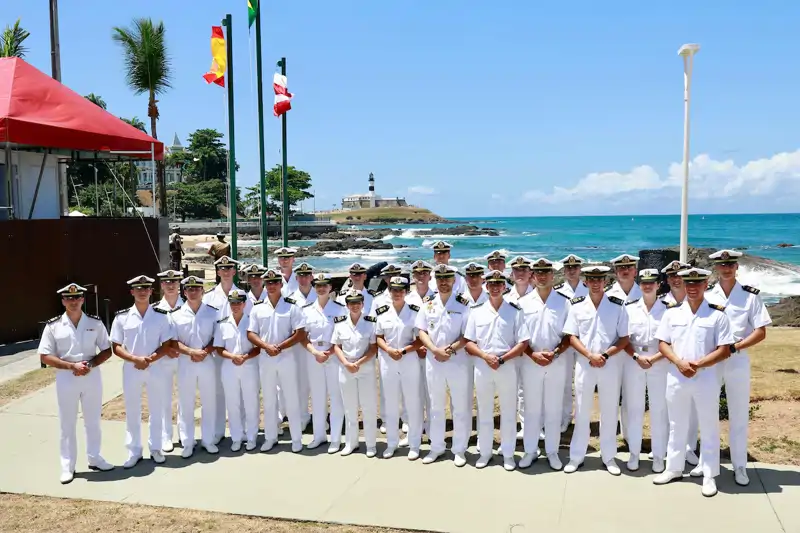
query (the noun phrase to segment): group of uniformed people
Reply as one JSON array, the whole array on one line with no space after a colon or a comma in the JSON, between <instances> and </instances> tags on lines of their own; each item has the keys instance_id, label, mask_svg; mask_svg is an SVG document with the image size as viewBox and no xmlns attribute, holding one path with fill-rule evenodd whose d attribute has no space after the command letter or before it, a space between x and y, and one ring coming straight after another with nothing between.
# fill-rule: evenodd
<instances>
[{"instance_id":1,"label":"group of uniformed people","mask_svg":"<svg viewBox=\"0 0 800 533\"><path fill-rule=\"evenodd\" d=\"M399 446L409 447L408 460L419 459L423 432L431 446L422 463L431 464L445 454L445 407L449 396L453 428L451 449L456 467L464 466L472 424L473 397L477 403L478 469L489 465L494 453L494 400L500 399L500 452L505 470L528 467L541 455L539 440L544 439L544 454L551 469L573 473L581 467L588 448L595 390L600 402L600 453L607 472L617 476L617 418L630 451L627 470L639 469L645 406L649 402L654 484L664 484L682 477L685 461L696 466L689 475L703 477L702 494L713 497L719 468L720 442L718 417L720 386L725 385L730 419L730 443L735 483L748 485L746 469L750 368L746 349L764 339L770 319L756 289L736 282L739 252L726 249L711 255L719 282L708 288L709 271L674 260L662 269L635 270L639 257L624 253L606 265L590 264L573 253L560 260L566 281L554 286L557 264L545 258L513 257L496 250L485 257L489 268L471 261L461 272L449 264L451 244L441 240L433 245L434 264L415 260L406 278L398 265L388 264L380 273L388 288L380 293L365 288L366 267L358 262L349 266L349 288L332 292L331 278L304 261L295 267L292 247L277 250L279 269L241 264L226 255L214 262L220 283L205 293L202 279L172 270L158 273L163 299L151 305L154 279L144 275L128 280L134 304L116 314L109 337L101 320L81 312L85 288L73 283L59 290L66 313L47 322L39 349L43 362L59 369L56 382L61 422L61 483L72 481L76 462L75 428L79 400L85 417L89 467L105 471L113 467L100 456L101 365L112 353L123 359L123 384L127 421L125 469L141 461L141 392L147 388L150 458L160 464L173 449L172 398L175 378L178 392L178 434L184 459L195 453L195 396L199 389L201 412L199 445L213 455L229 427L232 451L256 449L261 399L264 415L264 453L275 446L286 416L293 452L302 451L301 433L312 420L311 449L327 443L329 453L351 454L359 448L359 411L367 457L375 457L379 414L387 445L382 457L391 458ZM574 388L574 427L565 468L558 454L559 438L572 421ZM658 295L660 273L665 274L671 291ZM517 462L514 455L517 437L523 440L524 456ZM237 272L248 282L249 292L233 284ZM606 278L613 267L617 282L606 288ZM694 455L700 430L700 457Z\"/></svg>"}]
</instances>

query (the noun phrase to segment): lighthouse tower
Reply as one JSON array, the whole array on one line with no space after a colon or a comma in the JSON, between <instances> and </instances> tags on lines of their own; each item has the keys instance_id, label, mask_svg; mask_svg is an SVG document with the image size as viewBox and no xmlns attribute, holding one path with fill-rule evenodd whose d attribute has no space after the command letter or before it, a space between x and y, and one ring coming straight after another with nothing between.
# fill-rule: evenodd
<instances>
[{"instance_id":1,"label":"lighthouse tower","mask_svg":"<svg viewBox=\"0 0 800 533\"><path fill-rule=\"evenodd\" d=\"M374 174L371 172L369 175L369 189L368 195L369 193L370 208L376 208L375 184Z\"/></svg>"}]
</instances>

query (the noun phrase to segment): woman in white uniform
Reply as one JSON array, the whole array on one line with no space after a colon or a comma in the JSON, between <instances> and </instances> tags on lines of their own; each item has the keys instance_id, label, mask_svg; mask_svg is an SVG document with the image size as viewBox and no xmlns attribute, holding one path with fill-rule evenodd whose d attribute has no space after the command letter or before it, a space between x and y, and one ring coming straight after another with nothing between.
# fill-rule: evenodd
<instances>
[{"instance_id":1,"label":"woman in white uniform","mask_svg":"<svg viewBox=\"0 0 800 533\"><path fill-rule=\"evenodd\" d=\"M339 383L340 362L334 352L331 341L335 324L334 320L338 317L346 317L347 312L344 306L331 297L331 275L321 273L314 277L313 283L317 300L303 307L303 314L307 337L303 344L313 359L308 361L306 369L310 388L312 408L313 432L314 438L306 447L312 450L326 441L325 428L327 406L330 401L330 444L327 452L331 454L339 452L344 418L344 410Z\"/></svg>"},{"instance_id":2,"label":"woman in white uniform","mask_svg":"<svg viewBox=\"0 0 800 533\"><path fill-rule=\"evenodd\" d=\"M346 457L358 449L359 407L361 410L367 450L366 454L369 458L376 456L377 412L377 398L375 365L372 361L377 352L375 328L376 317L364 315L364 296L359 290L351 290L344 297L349 312L347 316L336 317L333 336L331 341L334 346L334 351L341 364L339 379L345 413L346 429L345 434L346 442L341 454Z\"/></svg>"}]
</instances>

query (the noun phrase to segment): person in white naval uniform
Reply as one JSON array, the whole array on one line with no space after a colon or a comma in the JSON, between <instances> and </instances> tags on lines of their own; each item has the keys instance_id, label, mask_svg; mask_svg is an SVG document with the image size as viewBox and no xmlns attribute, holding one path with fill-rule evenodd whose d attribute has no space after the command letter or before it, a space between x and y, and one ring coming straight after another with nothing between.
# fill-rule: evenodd
<instances>
[{"instance_id":1,"label":"person in white naval uniform","mask_svg":"<svg viewBox=\"0 0 800 533\"><path fill-rule=\"evenodd\" d=\"M468 306L471 307L482 304L489 299L489 294L484 285L484 277L486 270L484 266L474 262L470 262L464 268L464 272L466 283L466 289L462 296L468 302ZM468 356L467 361L469 368L467 391L468 406L469 412L469 425L472 426L472 411L475 405L474 384L474 368L475 358ZM505 256L502 256L502 260L494 258L493 262L497 265L501 261L505 266ZM499 250L492 253L495 254L500 254Z\"/></svg>"},{"instance_id":2,"label":"person in white naval uniform","mask_svg":"<svg viewBox=\"0 0 800 533\"><path fill-rule=\"evenodd\" d=\"M389 288L389 283L392 277L401 276L402 272L400 266L392 263L390 263L381 269L380 276L386 285L385 289L375 293L370 309L366 310L367 314L375 316L375 310L380 307L391 305L392 301L391 294ZM380 430L382 434L387 434L386 418L386 406L385 393L383 383L383 374L379 372L379 416L381 421ZM402 389L399 390L400 414L400 418L407 430L405 403Z\"/></svg>"},{"instance_id":3,"label":"person in white naval uniform","mask_svg":"<svg viewBox=\"0 0 800 533\"><path fill-rule=\"evenodd\" d=\"M350 290L345 297L348 315L334 318L335 327L331 341L336 355L340 362L339 381L345 413L345 446L341 452L342 456L350 455L359 448L358 431L358 413L361 409L367 457L371 458L376 456L377 416L377 398L375 365L372 360L377 353L376 334L376 317L363 314L364 304L364 296L359 290Z\"/></svg>"},{"instance_id":4,"label":"person in white naval uniform","mask_svg":"<svg viewBox=\"0 0 800 533\"><path fill-rule=\"evenodd\" d=\"M60 482L65 485L73 480L77 459L77 446L76 427L79 404L83 414L86 437L86 447L89 468L93 470L108 471L115 468L100 455L101 443L102 381L99 366L111 356L111 346L106 328L99 317L85 314L82 310L86 288L73 282L55 292L60 295L66 312L47 321L37 350L41 363L56 369L56 390L60 428L60 455L61 471Z\"/></svg>"},{"instance_id":5,"label":"person in white naval uniform","mask_svg":"<svg viewBox=\"0 0 800 533\"><path fill-rule=\"evenodd\" d=\"M296 453L302 451L302 440L296 359L297 353L296 344L305 338L302 310L293 299L281 296L282 278L280 272L270 269L263 275L266 286L267 296L262 302L253 306L248 327L248 340L261 350L258 360L265 420L276 420L278 416L276 389L279 385L283 392L286 412L292 441L292 451ZM260 450L266 452L272 449L277 441L277 425L265 423L265 440Z\"/></svg>"},{"instance_id":6,"label":"person in white naval uniform","mask_svg":"<svg viewBox=\"0 0 800 533\"><path fill-rule=\"evenodd\" d=\"M420 369L416 352L420 344L415 326L416 317L420 307L413 304L407 304L405 298L408 293L409 284L405 277L395 276L390 279L388 289L391 296L390 303L376 308L376 343L379 349L378 353L382 387L385 391L386 404L387 447L383 455L387 459L392 457L400 441L399 427L401 390L405 390L404 396L406 403L409 430L408 443L411 452L418 457L422 431L422 409L419 393Z\"/></svg>"},{"instance_id":7,"label":"person in white naval uniform","mask_svg":"<svg viewBox=\"0 0 800 533\"><path fill-rule=\"evenodd\" d=\"M719 383L713 366L730 356L730 345L735 342L730 322L722 307L707 301L705 295L710 271L698 268L693 268L679 272L686 286L687 296L682 304L670 304L663 317L656 335L660 342L659 349L672 364L668 369L667 384L667 409L670 425L666 470L653 479L653 484L660 485L682 478L685 461L688 415L691 408L690 398L694 398L698 414L701 437L701 466L703 478L702 494L707 497L714 496L717 492L715 477L719 475L720 446L719 425Z\"/></svg>"},{"instance_id":8,"label":"person in white naval uniform","mask_svg":"<svg viewBox=\"0 0 800 533\"><path fill-rule=\"evenodd\" d=\"M505 470L512 471L517 467L514 458L516 423L516 407L518 384L516 358L523 353L530 337L524 315L517 304L504 300L503 295L507 278L499 271L492 271L484 277L489 295L489 301L471 308L464 333L466 353L476 358L474 374L479 415L478 439L480 443L481 454L476 464L476 468L484 468L492 460L494 423L493 410L495 395L499 398L500 412L501 453Z\"/></svg>"},{"instance_id":9,"label":"person in white naval uniform","mask_svg":"<svg viewBox=\"0 0 800 533\"><path fill-rule=\"evenodd\" d=\"M297 301L298 305L303 306L316 300L317 295L313 285L313 277L314 267L310 264L306 262L300 262L294 269L294 273L298 283L298 288L288 295Z\"/></svg>"},{"instance_id":10,"label":"person in white naval uniform","mask_svg":"<svg viewBox=\"0 0 800 533\"><path fill-rule=\"evenodd\" d=\"M436 241L432 247L433 253L434 267L443 264L449 266L451 255L452 244L446 241ZM465 281L461 273L455 270L454 286L453 287L452 292L457 295L463 293L465 289ZM437 290L437 285L435 280L430 282L429 286L431 290Z\"/></svg>"},{"instance_id":11,"label":"person in white naval uniform","mask_svg":"<svg viewBox=\"0 0 800 533\"><path fill-rule=\"evenodd\" d=\"M313 449L326 442L325 427L326 413L330 402L330 443L328 449L329 454L338 452L340 448L344 417L344 410L339 383L339 362L334 352L331 341L334 328L334 318L345 316L347 312L345 307L331 296L331 277L327 274L321 273L314 276L313 283L317 297L315 301L306 305L302 308L306 334L304 345L306 350L314 359L307 364L308 379L311 391L313 439L306 448Z\"/></svg>"},{"instance_id":12,"label":"person in white naval uniform","mask_svg":"<svg viewBox=\"0 0 800 533\"><path fill-rule=\"evenodd\" d=\"M406 297L406 302L417 306L421 308L424 300L431 298L437 293L430 288L431 273L433 266L422 260L418 260L411 264L412 281L413 283ZM430 410L430 398L427 387L426 370L427 348L422 344L416 352L420 369L420 388L421 404L423 407L423 431L429 436ZM407 435L409 429L405 423L403 430ZM401 445L406 444L401 439Z\"/></svg>"},{"instance_id":13,"label":"person in white naval uniform","mask_svg":"<svg viewBox=\"0 0 800 533\"><path fill-rule=\"evenodd\" d=\"M254 304L266 297L266 293L264 289L264 281L261 277L267 269L264 266L256 264L250 264L241 268L240 275L246 281L249 288L247 292L247 300L245 303L244 314L249 316Z\"/></svg>"},{"instance_id":14,"label":"person in white naval uniform","mask_svg":"<svg viewBox=\"0 0 800 533\"><path fill-rule=\"evenodd\" d=\"M209 454L215 454L219 451L216 445L218 435L215 431L217 410L215 350L213 342L216 323L218 319L218 309L203 302L203 294L204 280L196 276L189 276L181 281L187 300L185 304L172 315L177 341L177 348L180 353L178 373L178 396L180 408L179 429L182 439L183 449L181 456L186 459L193 455L195 443L195 400L199 390L201 409L201 445Z\"/></svg>"},{"instance_id":15,"label":"person in white naval uniform","mask_svg":"<svg viewBox=\"0 0 800 533\"><path fill-rule=\"evenodd\" d=\"M431 464L445 452L445 413L446 395L449 388L453 427L452 450L455 465L462 468L466 463L465 454L471 429L471 409L467 400L468 374L470 368L467 361L468 356L463 349L465 343L463 334L469 312L467 300L462 296L453 292L456 268L440 263L433 269L438 291L433 297L426 299L417 315L416 327L421 341L427 349L426 368L426 377L430 400L429 423L430 452L423 460L423 464Z\"/></svg>"},{"instance_id":16,"label":"person in white naval uniform","mask_svg":"<svg viewBox=\"0 0 800 533\"><path fill-rule=\"evenodd\" d=\"M141 422L142 388L146 388L149 416L149 436L148 443L152 460L159 465L165 462L162 447L162 397L163 387L154 368L169 350L176 348L174 327L165 310L151 307L149 303L154 279L141 274L127 282L134 300L134 305L117 312L112 325L110 337L113 353L125 361L123 368L123 391L126 415L126 445L129 455L122 467L131 469L142 459Z\"/></svg>"},{"instance_id":17,"label":"person in white naval uniform","mask_svg":"<svg viewBox=\"0 0 800 533\"><path fill-rule=\"evenodd\" d=\"M297 356L298 394L301 418L301 430L304 432L311 419L311 413L309 409L310 393L310 387L308 379L308 366L313 358L306 350L297 350ZM302 262L294 268L294 274L298 283L297 289L288 296L301 308L308 303L312 303L316 300L317 295L312 285L314 267L306 262ZM281 399L278 403L282 403Z\"/></svg>"},{"instance_id":18,"label":"person in white naval uniform","mask_svg":"<svg viewBox=\"0 0 800 533\"><path fill-rule=\"evenodd\" d=\"M227 296L233 288L239 288L234 283L234 277L240 264L239 262L227 256L223 256L214 262L220 282L203 295L203 303L218 309L217 320L229 315L230 309ZM224 393L221 376L222 358L214 357L215 373L216 413L214 426L215 430L215 444L219 443L225 435L226 427L226 410Z\"/></svg>"},{"instance_id":19,"label":"person in white naval uniform","mask_svg":"<svg viewBox=\"0 0 800 533\"><path fill-rule=\"evenodd\" d=\"M507 254L501 250L494 250L483 257L487 261L488 271L498 270L502 272L507 278L511 279L511 271L506 267Z\"/></svg>"},{"instance_id":20,"label":"person in white naval uniform","mask_svg":"<svg viewBox=\"0 0 800 533\"><path fill-rule=\"evenodd\" d=\"M574 254L570 254L559 261L564 269L564 282L554 285L555 290L570 299L588 295L588 288L580 277L580 270L584 263L584 259ZM577 353L570 345L560 357L565 358L566 364L563 402L563 413L561 427L562 434L567 430L572 420L573 404L573 385Z\"/></svg>"},{"instance_id":21,"label":"person in white naval uniform","mask_svg":"<svg viewBox=\"0 0 800 533\"><path fill-rule=\"evenodd\" d=\"M589 442L590 430L590 418L594 402L594 391L597 386L600 408L600 438L601 458L608 472L613 475L622 474L614 458L617 452L616 432L620 394L620 374L613 360L625 356L620 354L629 341L628 321L623 300L615 296L605 294L603 287L609 267L598 265L591 265L581 268L589 291L589 296L572 299L567 321L564 327L564 334L570 335L570 344L579 354L575 374L576 416L572 439L570 445L570 461L564 469L565 473L573 473L583 464Z\"/></svg>"},{"instance_id":22,"label":"person in white naval uniform","mask_svg":"<svg viewBox=\"0 0 800 533\"><path fill-rule=\"evenodd\" d=\"M350 289L342 289L337 295L336 300L341 304L346 305L345 297L350 290L355 290L361 293L364 299L363 304L363 313L367 314L372 307L372 303L374 298L374 292L365 288L366 274L366 267L358 262L354 262L348 267L349 277L351 284Z\"/></svg>"},{"instance_id":23,"label":"person in white naval uniform","mask_svg":"<svg viewBox=\"0 0 800 533\"><path fill-rule=\"evenodd\" d=\"M513 303L518 303L521 298L529 294L534 290L531 284L531 278L532 274L531 267L531 260L523 256L517 256L510 262L513 285L508 291L504 293L503 298L507 301Z\"/></svg>"},{"instance_id":24,"label":"person in white naval uniform","mask_svg":"<svg viewBox=\"0 0 800 533\"><path fill-rule=\"evenodd\" d=\"M297 277L293 271L295 258L297 250L291 247L281 247L276 250L273 255L278 258L278 263L281 275L281 295L285 297L290 295L297 289L299 285Z\"/></svg>"},{"instance_id":25,"label":"person in white naval uniform","mask_svg":"<svg viewBox=\"0 0 800 533\"><path fill-rule=\"evenodd\" d=\"M730 346L731 357L719 363L716 370L720 385L725 387L729 414L729 437L731 456L735 482L742 486L749 485L749 479L746 471L747 461L747 445L750 391L750 361L747 349L763 341L766 337L766 327L772 323L770 316L759 294L759 289L739 283L736 279L739 258L744 254L733 250L722 250L708 256L714 263L714 267L719 282L704 295L708 301L724 307L730 321L735 342Z\"/></svg>"},{"instance_id":26,"label":"person in white naval uniform","mask_svg":"<svg viewBox=\"0 0 800 533\"><path fill-rule=\"evenodd\" d=\"M554 470L560 470L564 466L558 456L563 408L564 381L569 359L562 357L569 344L569 337L562 334L571 304L565 295L553 290L555 269L553 263L545 257L532 261L533 279L536 290L519 301L530 335L530 339L518 364L530 422L524 427L523 441L525 453L519 464L519 468L527 468L539 457L539 420L543 420L545 451L550 467Z\"/></svg>"},{"instance_id":27,"label":"person in white naval uniform","mask_svg":"<svg viewBox=\"0 0 800 533\"><path fill-rule=\"evenodd\" d=\"M228 295L231 312L229 316L218 320L215 327L213 344L218 357L223 358L222 369L222 378L228 413L231 438L231 452L238 452L241 448L242 443L246 438L246 451L252 451L256 448L259 423L258 386L259 378L257 357L260 350L252 345L247 337L250 317L244 311L248 297L244 290L236 288L231 290Z\"/></svg>"},{"instance_id":28,"label":"person in white naval uniform","mask_svg":"<svg viewBox=\"0 0 800 533\"><path fill-rule=\"evenodd\" d=\"M625 307L628 317L630 336L630 343L624 348L627 356L624 360L622 386L624 391L622 407L625 411L628 424L628 432L627 437L630 455L627 467L630 471L638 470L642 440L646 395L649 401L653 473L664 472L668 434L668 422L666 404L666 379L669 362L659 351L659 342L655 336L667 305L662 298L657 297L659 274L658 269L644 269L639 272L639 284L643 295L641 299L628 302Z\"/></svg>"},{"instance_id":29,"label":"person in white naval uniform","mask_svg":"<svg viewBox=\"0 0 800 533\"><path fill-rule=\"evenodd\" d=\"M170 350L157 367L164 387L163 396L162 424L163 426L162 449L166 454L174 450L173 437L173 393L176 383L178 368L178 358L180 354L177 350ZM182 272L175 270L167 270L157 274L160 282L162 296L161 300L152 306L168 311L171 320L171 315L185 303L179 291L180 282L183 277Z\"/></svg>"}]
</instances>

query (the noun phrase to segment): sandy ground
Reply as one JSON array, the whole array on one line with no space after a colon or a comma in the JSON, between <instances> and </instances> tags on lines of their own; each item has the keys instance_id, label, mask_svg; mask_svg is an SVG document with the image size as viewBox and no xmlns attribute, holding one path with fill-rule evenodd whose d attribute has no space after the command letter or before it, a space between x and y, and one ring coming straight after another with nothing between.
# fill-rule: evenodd
<instances>
[{"instance_id":1,"label":"sandy ground","mask_svg":"<svg viewBox=\"0 0 800 533\"><path fill-rule=\"evenodd\" d=\"M10 402L28 395L55 382L56 370L49 367L45 369L37 369L27 373L17 378L8 381L0 385L0 407Z\"/></svg>"}]
</instances>

